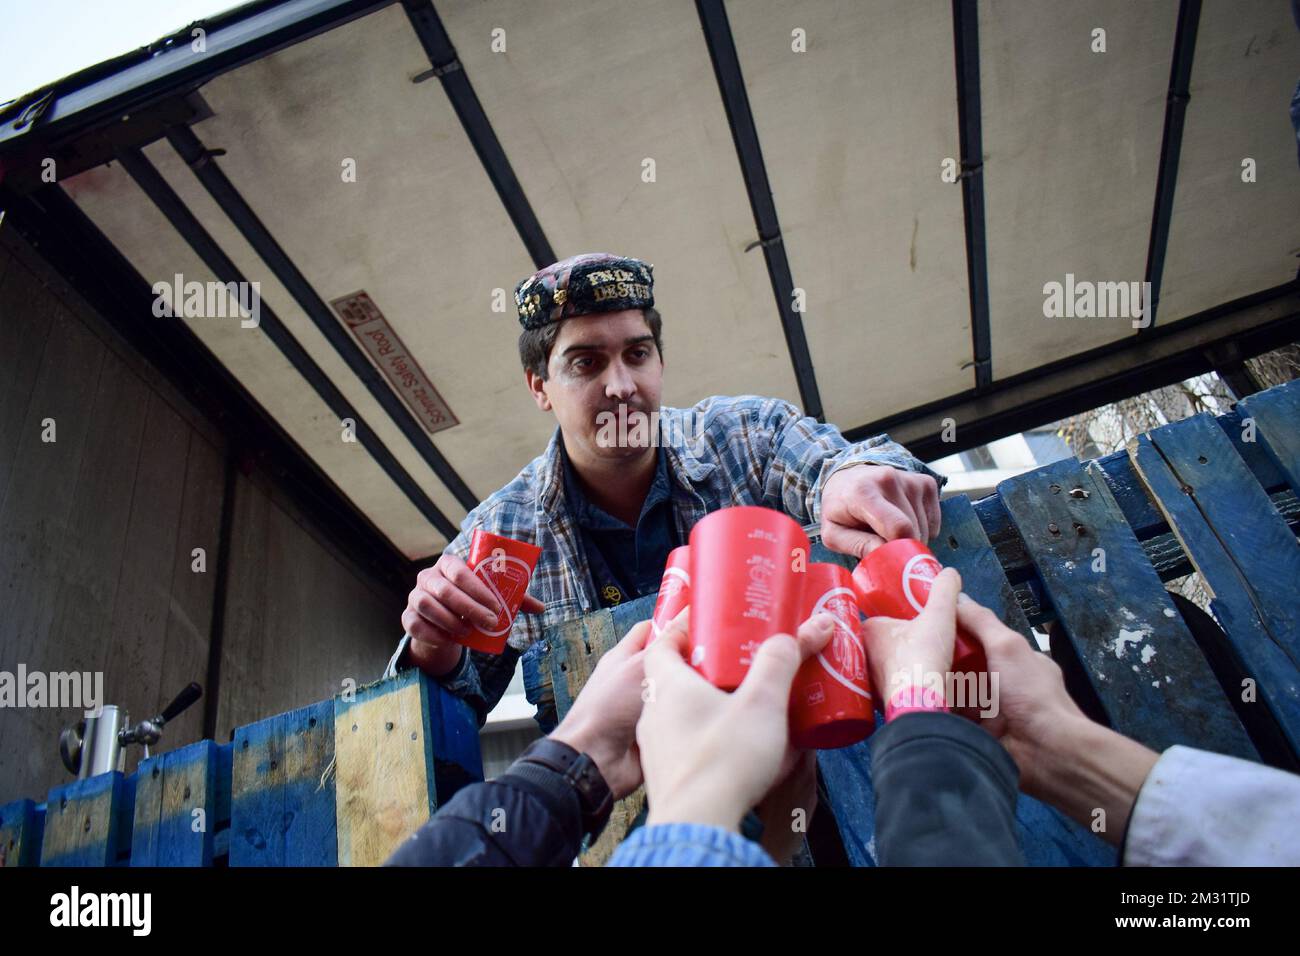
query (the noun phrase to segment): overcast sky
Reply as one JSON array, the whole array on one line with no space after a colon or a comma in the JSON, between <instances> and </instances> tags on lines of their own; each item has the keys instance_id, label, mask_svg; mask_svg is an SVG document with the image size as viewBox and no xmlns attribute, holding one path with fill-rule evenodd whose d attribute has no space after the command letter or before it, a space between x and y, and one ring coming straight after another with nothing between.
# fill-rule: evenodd
<instances>
[{"instance_id":1,"label":"overcast sky","mask_svg":"<svg viewBox=\"0 0 1300 956\"><path fill-rule=\"evenodd\" d=\"M244 0L0 0L0 103L6 102L79 70L141 47L194 21L240 5Z\"/></svg>"}]
</instances>

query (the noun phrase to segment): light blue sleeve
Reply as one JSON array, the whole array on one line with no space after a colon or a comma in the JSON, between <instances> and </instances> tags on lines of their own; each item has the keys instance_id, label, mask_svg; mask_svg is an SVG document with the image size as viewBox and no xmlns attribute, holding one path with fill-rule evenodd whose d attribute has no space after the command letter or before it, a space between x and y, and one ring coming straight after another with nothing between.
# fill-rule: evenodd
<instances>
[{"instance_id":1,"label":"light blue sleeve","mask_svg":"<svg viewBox=\"0 0 1300 956\"><path fill-rule=\"evenodd\" d=\"M659 866L664 867L772 867L776 865L769 855L757 844L735 832L716 826L686 823L668 823L639 827L617 848L607 865L625 867Z\"/></svg>"}]
</instances>

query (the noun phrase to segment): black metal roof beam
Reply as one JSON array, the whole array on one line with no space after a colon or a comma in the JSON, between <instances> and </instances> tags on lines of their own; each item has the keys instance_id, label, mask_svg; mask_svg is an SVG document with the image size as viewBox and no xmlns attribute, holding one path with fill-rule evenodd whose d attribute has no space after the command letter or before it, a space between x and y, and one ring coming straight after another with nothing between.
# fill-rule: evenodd
<instances>
[{"instance_id":1,"label":"black metal roof beam","mask_svg":"<svg viewBox=\"0 0 1300 956\"><path fill-rule=\"evenodd\" d=\"M1182 0L1179 7L1164 124L1145 275L1145 281L1150 283L1149 323L1138 331L1139 336L1149 334L1157 321L1162 277L1170 228L1186 109L1190 96L1189 87L1202 0Z\"/></svg>"},{"instance_id":2,"label":"black metal roof beam","mask_svg":"<svg viewBox=\"0 0 1300 956\"><path fill-rule=\"evenodd\" d=\"M150 284L58 185L49 184L31 195L17 196L0 185L0 204L6 211L5 228L14 228L123 341L161 372L179 392L222 431L240 460L254 461L281 484L291 499L347 554L375 578L399 594L409 590L419 567L409 562L298 445L183 322L160 322L151 315L154 295Z\"/></svg>"},{"instance_id":3,"label":"black metal roof beam","mask_svg":"<svg viewBox=\"0 0 1300 956\"><path fill-rule=\"evenodd\" d=\"M92 126L121 118L159 100L196 87L225 72L389 5L394 0L290 0L249 6L197 22L206 28L204 51L194 51L189 27L166 41L90 68L52 85L43 105L38 98L29 98L6 110L0 122L0 152L13 140L31 137L67 137Z\"/></svg>"},{"instance_id":4,"label":"black metal roof beam","mask_svg":"<svg viewBox=\"0 0 1300 956\"><path fill-rule=\"evenodd\" d=\"M452 466L434 445L429 435L380 374L219 166L212 153L188 126L169 127L166 137L208 192L344 361L393 421L411 444L466 510L472 510L479 501Z\"/></svg>"},{"instance_id":5,"label":"black metal roof beam","mask_svg":"<svg viewBox=\"0 0 1300 956\"><path fill-rule=\"evenodd\" d=\"M355 432L356 438L420 512L450 541L457 535L458 529L425 494L335 385L264 302L260 304L260 328L337 416L341 419L350 418L356 423ZM122 165L221 283L246 282L243 275L143 153L137 149L127 149L118 154Z\"/></svg>"},{"instance_id":6,"label":"black metal roof beam","mask_svg":"<svg viewBox=\"0 0 1300 956\"><path fill-rule=\"evenodd\" d=\"M404 9L433 69L429 73L438 77L472 145L518 232L535 266L539 269L556 261L556 257L499 141L492 125L481 105L443 25L430 0L403 0Z\"/></svg>"},{"instance_id":7,"label":"black metal roof beam","mask_svg":"<svg viewBox=\"0 0 1300 956\"><path fill-rule=\"evenodd\" d=\"M1214 370L1213 346L1230 341L1238 358L1252 357L1300 339L1300 280L1293 281L1216 307L1164 327L1149 336L1127 338L1006 378L981 394L972 389L843 432L852 442L886 431L924 460L942 457L1116 401ZM954 441L942 442L945 418L956 423Z\"/></svg>"},{"instance_id":8,"label":"black metal roof beam","mask_svg":"<svg viewBox=\"0 0 1300 956\"><path fill-rule=\"evenodd\" d=\"M952 0L959 127L959 140L963 210L964 218L975 388L981 392L992 384L990 327L983 180L982 121L978 27L978 13L975 0Z\"/></svg>"},{"instance_id":9,"label":"black metal roof beam","mask_svg":"<svg viewBox=\"0 0 1300 956\"><path fill-rule=\"evenodd\" d=\"M824 421L824 412L801 316L794 308L794 286L773 197L732 33L723 0L697 0L697 9L735 145L764 255L805 413Z\"/></svg>"}]
</instances>

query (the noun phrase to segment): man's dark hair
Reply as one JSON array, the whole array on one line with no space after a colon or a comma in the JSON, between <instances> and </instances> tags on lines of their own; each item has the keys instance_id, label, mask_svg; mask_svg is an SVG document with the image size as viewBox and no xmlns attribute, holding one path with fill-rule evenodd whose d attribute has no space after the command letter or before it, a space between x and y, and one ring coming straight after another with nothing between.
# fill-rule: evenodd
<instances>
[{"instance_id":1,"label":"man's dark hair","mask_svg":"<svg viewBox=\"0 0 1300 956\"><path fill-rule=\"evenodd\" d=\"M519 355L524 369L533 372L544 381L547 379L547 366L550 352L558 336L560 322L552 322L535 329L522 331L518 341ZM662 361L663 352L661 315L653 306L642 310Z\"/></svg>"}]
</instances>

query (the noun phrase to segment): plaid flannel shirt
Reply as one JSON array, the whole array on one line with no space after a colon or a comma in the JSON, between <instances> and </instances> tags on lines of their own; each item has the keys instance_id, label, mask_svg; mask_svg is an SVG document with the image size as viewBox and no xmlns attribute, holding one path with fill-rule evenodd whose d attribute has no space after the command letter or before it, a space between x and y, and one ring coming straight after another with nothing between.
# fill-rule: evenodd
<instances>
[{"instance_id":1,"label":"plaid flannel shirt","mask_svg":"<svg viewBox=\"0 0 1300 956\"><path fill-rule=\"evenodd\" d=\"M945 480L884 434L850 445L836 427L816 421L785 400L752 396L713 396L688 409L660 408L660 437L668 456L674 519L684 541L693 525L710 512L729 506L760 505L783 511L807 528L820 524L822 487L834 472L856 464L887 465L932 476L942 486ZM564 621L591 613L602 606L590 575L580 533L565 501L559 427L544 453L528 464L511 482L487 498L468 514L447 550L465 560L474 528L537 544L542 550L528 592L546 605L543 614L518 614L505 652L498 656L474 652L463 654L459 666L439 680L444 686L476 707L481 725L512 679L520 654L538 643L546 630ZM401 663L410 635L403 637L384 674L391 677Z\"/></svg>"}]
</instances>

